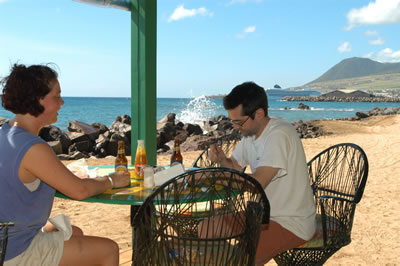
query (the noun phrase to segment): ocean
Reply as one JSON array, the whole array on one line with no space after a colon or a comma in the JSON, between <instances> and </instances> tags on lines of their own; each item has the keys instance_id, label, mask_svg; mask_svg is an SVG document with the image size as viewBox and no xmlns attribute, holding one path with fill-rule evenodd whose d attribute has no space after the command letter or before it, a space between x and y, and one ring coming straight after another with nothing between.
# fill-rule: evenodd
<instances>
[{"instance_id":1,"label":"ocean","mask_svg":"<svg viewBox=\"0 0 400 266\"><path fill-rule=\"evenodd\" d=\"M310 107L312 110L301 110L297 108L300 102L291 102L281 101L281 98L287 94L275 95L268 95L270 116L277 116L289 121L304 120L302 121L315 120L322 120L354 117L356 112L366 112L376 107L384 108L387 107L400 107L400 103L380 103L358 102L302 102ZM78 120L89 124L96 122L102 123L109 127L115 120L117 116L126 114L131 115L131 98L85 97L63 97L65 103L59 112L58 121L54 125L65 131L69 121ZM221 98L210 98L203 96L192 99L188 98L157 98L157 122L169 113L175 113L178 120L191 123L195 122L200 124L209 118L227 114L223 107ZM3 109L0 104L0 117L13 118L13 114Z\"/></svg>"}]
</instances>

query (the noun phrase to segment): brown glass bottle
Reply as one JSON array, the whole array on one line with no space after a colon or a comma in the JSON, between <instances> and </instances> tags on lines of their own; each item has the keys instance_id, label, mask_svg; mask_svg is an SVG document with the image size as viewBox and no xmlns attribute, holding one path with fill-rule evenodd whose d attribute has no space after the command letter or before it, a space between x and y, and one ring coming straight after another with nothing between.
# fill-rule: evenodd
<instances>
[{"instance_id":1,"label":"brown glass bottle","mask_svg":"<svg viewBox=\"0 0 400 266\"><path fill-rule=\"evenodd\" d=\"M183 164L183 158L180 149L180 142L178 138L175 138L174 147L173 154L172 152L171 160L170 164L173 165L175 163L179 163Z\"/></svg>"},{"instance_id":2,"label":"brown glass bottle","mask_svg":"<svg viewBox=\"0 0 400 266\"><path fill-rule=\"evenodd\" d=\"M123 142L122 140L118 142L118 152L117 156L115 160L115 172L120 172L127 171L127 169L128 161L125 153L125 149L124 140Z\"/></svg>"}]
</instances>

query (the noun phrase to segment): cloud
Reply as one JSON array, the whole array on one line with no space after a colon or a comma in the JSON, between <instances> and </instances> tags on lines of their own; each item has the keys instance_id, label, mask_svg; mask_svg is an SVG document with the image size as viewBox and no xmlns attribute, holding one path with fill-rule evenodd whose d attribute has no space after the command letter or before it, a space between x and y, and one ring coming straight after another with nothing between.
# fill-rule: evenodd
<instances>
[{"instance_id":1,"label":"cloud","mask_svg":"<svg viewBox=\"0 0 400 266\"><path fill-rule=\"evenodd\" d=\"M177 21L185 18L192 17L199 15L206 16L213 16L213 13L208 11L206 8L202 7L195 9L185 9L183 4L182 4L175 9L172 15L168 18L168 22L175 21Z\"/></svg>"},{"instance_id":2,"label":"cloud","mask_svg":"<svg viewBox=\"0 0 400 266\"><path fill-rule=\"evenodd\" d=\"M350 30L355 27L365 25L370 25L389 24L400 23L400 0L376 0L376 2L371 2L366 6L362 7L358 9L354 8L350 10L347 14L347 18L348 24L345 29Z\"/></svg>"},{"instance_id":3,"label":"cloud","mask_svg":"<svg viewBox=\"0 0 400 266\"><path fill-rule=\"evenodd\" d=\"M340 53L350 52L352 51L351 44L349 42L345 42L343 43L337 48Z\"/></svg>"},{"instance_id":4,"label":"cloud","mask_svg":"<svg viewBox=\"0 0 400 266\"><path fill-rule=\"evenodd\" d=\"M372 36L378 36L379 35L377 31L374 31L368 30L364 33L367 35Z\"/></svg>"},{"instance_id":5,"label":"cloud","mask_svg":"<svg viewBox=\"0 0 400 266\"><path fill-rule=\"evenodd\" d=\"M400 62L400 50L396 51L393 51L393 50L389 48L386 48L382 50L375 54L372 52L371 52L364 56L365 57L369 58L382 63L396 63Z\"/></svg>"},{"instance_id":6,"label":"cloud","mask_svg":"<svg viewBox=\"0 0 400 266\"><path fill-rule=\"evenodd\" d=\"M251 33L255 32L256 28L256 26L250 26L244 29L245 34L246 33Z\"/></svg>"},{"instance_id":7,"label":"cloud","mask_svg":"<svg viewBox=\"0 0 400 266\"><path fill-rule=\"evenodd\" d=\"M227 6L229 6L237 4L243 4L251 2L254 3L261 3L264 1L262 0L233 0L229 1L226 5Z\"/></svg>"},{"instance_id":8,"label":"cloud","mask_svg":"<svg viewBox=\"0 0 400 266\"><path fill-rule=\"evenodd\" d=\"M370 40L367 42L371 45L383 45L385 42L382 38L378 36L379 37L375 40Z\"/></svg>"},{"instance_id":9,"label":"cloud","mask_svg":"<svg viewBox=\"0 0 400 266\"><path fill-rule=\"evenodd\" d=\"M254 33L256 30L256 26L252 25L253 26L249 26L245 28L242 32L236 35L237 38L243 38L247 35L251 33Z\"/></svg>"}]
</instances>

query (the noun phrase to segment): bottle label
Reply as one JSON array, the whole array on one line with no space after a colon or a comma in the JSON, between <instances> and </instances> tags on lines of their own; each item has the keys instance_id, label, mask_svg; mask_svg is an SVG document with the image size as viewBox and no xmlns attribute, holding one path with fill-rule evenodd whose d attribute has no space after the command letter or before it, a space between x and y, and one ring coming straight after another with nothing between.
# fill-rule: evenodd
<instances>
[{"instance_id":1,"label":"bottle label","mask_svg":"<svg viewBox=\"0 0 400 266\"><path fill-rule=\"evenodd\" d=\"M148 165L144 164L136 164L135 166L136 174L137 178L142 179L144 178L144 173L143 169Z\"/></svg>"},{"instance_id":2,"label":"bottle label","mask_svg":"<svg viewBox=\"0 0 400 266\"><path fill-rule=\"evenodd\" d=\"M125 164L116 164L115 167L115 172L122 172L127 171L127 165Z\"/></svg>"}]
</instances>

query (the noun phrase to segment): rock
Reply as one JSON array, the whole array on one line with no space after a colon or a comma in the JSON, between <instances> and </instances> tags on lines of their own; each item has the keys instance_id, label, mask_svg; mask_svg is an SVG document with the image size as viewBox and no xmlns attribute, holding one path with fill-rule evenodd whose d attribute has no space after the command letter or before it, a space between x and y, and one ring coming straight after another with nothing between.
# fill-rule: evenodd
<instances>
[{"instance_id":1,"label":"rock","mask_svg":"<svg viewBox=\"0 0 400 266\"><path fill-rule=\"evenodd\" d=\"M305 110L310 110L310 107L302 103L299 103L298 109Z\"/></svg>"},{"instance_id":2,"label":"rock","mask_svg":"<svg viewBox=\"0 0 400 266\"><path fill-rule=\"evenodd\" d=\"M92 150L93 145L90 144L92 144L91 141L87 140L84 141L76 142L72 144L69 148L69 154L70 154L76 151L87 153L91 152Z\"/></svg>"},{"instance_id":3,"label":"rock","mask_svg":"<svg viewBox=\"0 0 400 266\"><path fill-rule=\"evenodd\" d=\"M68 123L68 130L71 132L78 132L83 133L88 136L92 141L96 140L100 133L99 130L92 126L86 123L79 121L73 120L75 121L69 122Z\"/></svg>"},{"instance_id":4,"label":"rock","mask_svg":"<svg viewBox=\"0 0 400 266\"><path fill-rule=\"evenodd\" d=\"M356 112L356 117L360 119L366 118L370 116L369 115L362 112Z\"/></svg>"},{"instance_id":5,"label":"rock","mask_svg":"<svg viewBox=\"0 0 400 266\"><path fill-rule=\"evenodd\" d=\"M0 117L0 127L5 123L9 121L9 119L2 117Z\"/></svg>"},{"instance_id":6,"label":"rock","mask_svg":"<svg viewBox=\"0 0 400 266\"><path fill-rule=\"evenodd\" d=\"M202 135L203 133L203 131L199 125L195 124L186 123L183 127L183 130L187 131L187 132L189 136L192 135Z\"/></svg>"},{"instance_id":7,"label":"rock","mask_svg":"<svg viewBox=\"0 0 400 266\"><path fill-rule=\"evenodd\" d=\"M91 126L95 128L99 131L99 134L103 134L108 131L109 131L109 130L106 125L99 123L92 123Z\"/></svg>"},{"instance_id":8,"label":"rock","mask_svg":"<svg viewBox=\"0 0 400 266\"><path fill-rule=\"evenodd\" d=\"M175 124L175 122L176 114L174 113L169 113L160 120L157 122L162 123L171 122Z\"/></svg>"},{"instance_id":9,"label":"rock","mask_svg":"<svg viewBox=\"0 0 400 266\"><path fill-rule=\"evenodd\" d=\"M72 144L78 142L90 140L90 139L85 133L79 132L72 132L68 131L68 136L71 141Z\"/></svg>"},{"instance_id":10,"label":"rock","mask_svg":"<svg viewBox=\"0 0 400 266\"><path fill-rule=\"evenodd\" d=\"M67 153L68 151L68 147L73 143L68 135L68 134L57 127L52 125L48 125L50 126L43 127L39 132L39 136L44 140L48 142L55 141L60 141L62 148L62 153Z\"/></svg>"},{"instance_id":11,"label":"rock","mask_svg":"<svg viewBox=\"0 0 400 266\"><path fill-rule=\"evenodd\" d=\"M47 141L48 145L52 148L56 155L61 154L63 153L63 149L62 145L60 141Z\"/></svg>"}]
</instances>

